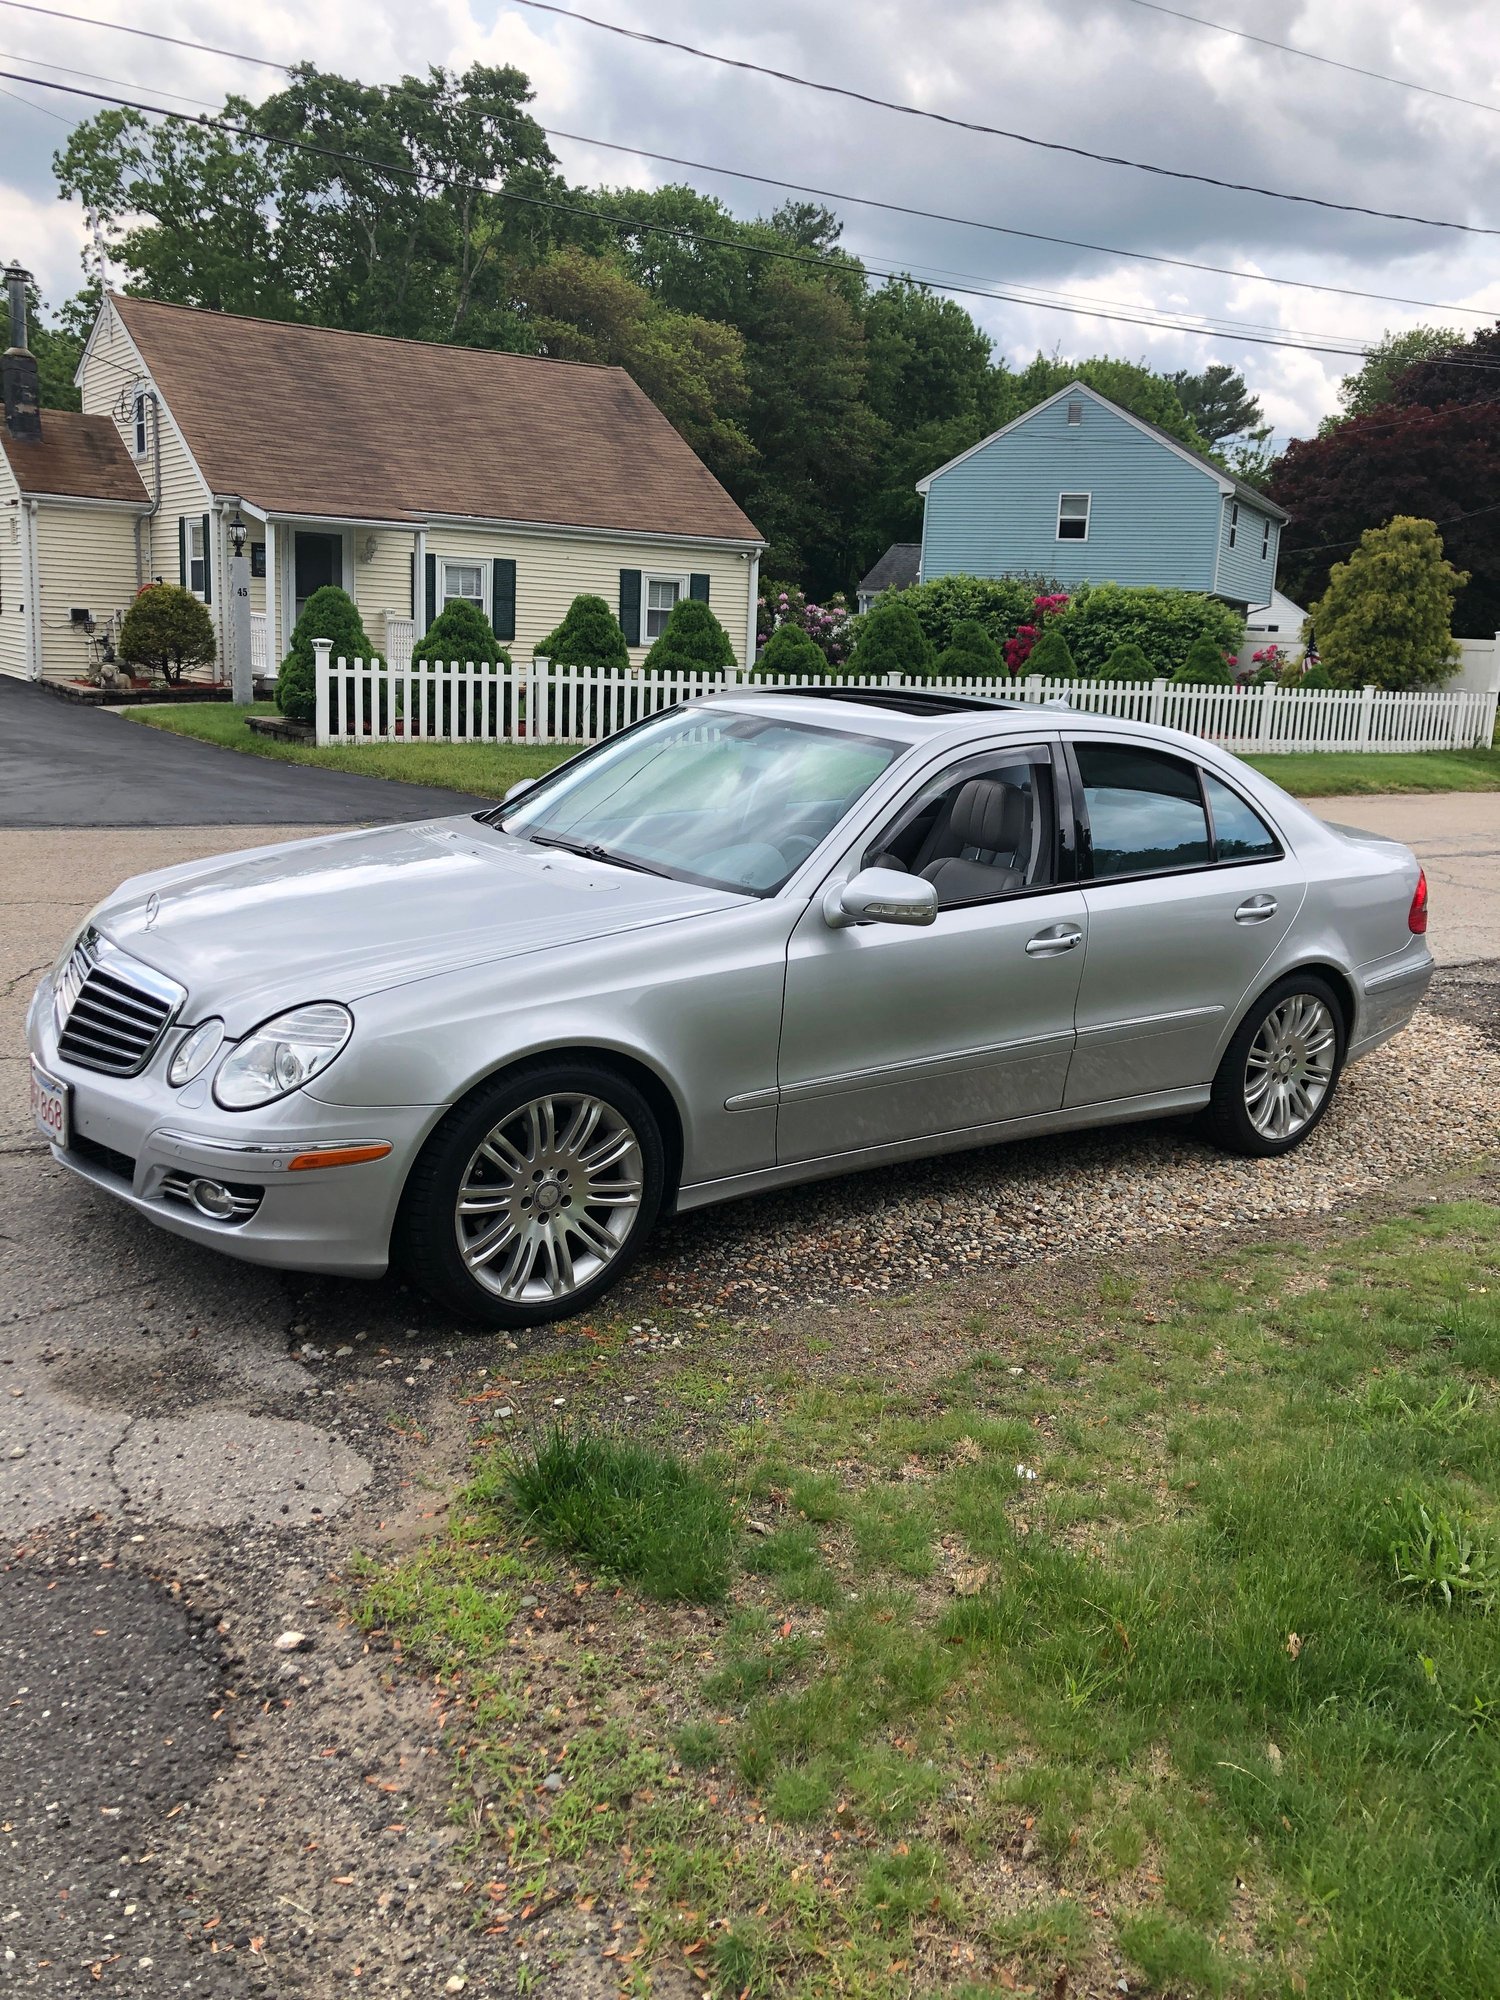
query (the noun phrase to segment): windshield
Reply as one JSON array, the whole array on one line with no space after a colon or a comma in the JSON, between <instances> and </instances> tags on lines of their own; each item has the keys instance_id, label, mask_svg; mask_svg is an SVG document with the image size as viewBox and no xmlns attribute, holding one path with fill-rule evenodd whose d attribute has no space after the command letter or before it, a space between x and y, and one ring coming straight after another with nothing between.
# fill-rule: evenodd
<instances>
[{"instance_id":1,"label":"windshield","mask_svg":"<svg viewBox=\"0 0 1500 2000\"><path fill-rule=\"evenodd\" d=\"M717 887L763 895L776 891L904 747L896 742L780 720L700 710L678 710L617 738L550 779L541 781L498 818L510 835L588 850L591 854Z\"/></svg>"}]
</instances>

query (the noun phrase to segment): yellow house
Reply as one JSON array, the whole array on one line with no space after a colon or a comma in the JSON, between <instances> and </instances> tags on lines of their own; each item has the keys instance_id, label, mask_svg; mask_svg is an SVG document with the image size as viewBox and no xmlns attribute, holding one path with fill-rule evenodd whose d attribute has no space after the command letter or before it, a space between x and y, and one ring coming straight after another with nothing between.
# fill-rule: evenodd
<instances>
[{"instance_id":1,"label":"yellow house","mask_svg":"<svg viewBox=\"0 0 1500 2000\"><path fill-rule=\"evenodd\" d=\"M638 663L680 596L707 598L745 665L753 658L761 537L703 463L624 370L245 318L108 294L77 370L85 421L108 420L141 490L128 524L115 528L108 561L111 579L130 550L129 590L157 578L185 584L212 609L224 654L223 581L235 516L248 526L256 670L274 674L307 597L327 582L348 590L376 651L401 663L441 606L460 597L479 605L517 660L528 659L580 591L600 594L616 611ZM0 654L0 669L54 678L66 664L31 651L22 664ZM42 599L55 600L56 585L42 560Z\"/></svg>"}]
</instances>

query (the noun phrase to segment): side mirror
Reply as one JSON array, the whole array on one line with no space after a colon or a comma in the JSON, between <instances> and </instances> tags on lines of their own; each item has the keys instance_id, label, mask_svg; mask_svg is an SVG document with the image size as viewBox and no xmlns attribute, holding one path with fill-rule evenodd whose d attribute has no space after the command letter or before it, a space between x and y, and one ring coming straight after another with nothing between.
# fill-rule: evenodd
<instances>
[{"instance_id":1,"label":"side mirror","mask_svg":"<svg viewBox=\"0 0 1500 2000\"><path fill-rule=\"evenodd\" d=\"M502 804L508 804L533 787L536 782L536 778L525 778L515 783L505 791L502 797Z\"/></svg>"},{"instance_id":2,"label":"side mirror","mask_svg":"<svg viewBox=\"0 0 1500 2000\"><path fill-rule=\"evenodd\" d=\"M822 904L825 921L834 929L862 923L881 923L920 927L931 926L939 912L936 888L923 878L892 869L873 867L861 870L848 881L830 889Z\"/></svg>"}]
</instances>

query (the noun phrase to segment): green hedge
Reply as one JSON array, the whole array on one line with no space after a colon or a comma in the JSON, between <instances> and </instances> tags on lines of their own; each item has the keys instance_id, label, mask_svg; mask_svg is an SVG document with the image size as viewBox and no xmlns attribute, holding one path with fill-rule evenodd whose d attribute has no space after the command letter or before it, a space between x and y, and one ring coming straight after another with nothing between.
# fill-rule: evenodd
<instances>
[{"instance_id":1,"label":"green hedge","mask_svg":"<svg viewBox=\"0 0 1500 2000\"><path fill-rule=\"evenodd\" d=\"M1100 584L1081 584L1055 623L1061 628L1083 678L1100 678L1115 649L1128 642L1138 646L1158 677L1171 678L1185 662L1196 641L1208 640L1218 655L1237 651L1243 639L1244 615L1229 604L1182 590Z\"/></svg>"}]
</instances>

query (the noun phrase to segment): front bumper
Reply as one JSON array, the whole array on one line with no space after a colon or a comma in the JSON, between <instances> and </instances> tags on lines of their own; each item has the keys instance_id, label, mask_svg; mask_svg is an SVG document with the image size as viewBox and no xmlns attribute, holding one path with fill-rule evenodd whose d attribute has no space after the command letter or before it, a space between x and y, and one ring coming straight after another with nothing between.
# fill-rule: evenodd
<instances>
[{"instance_id":1,"label":"front bumper","mask_svg":"<svg viewBox=\"0 0 1500 2000\"><path fill-rule=\"evenodd\" d=\"M212 1101L207 1075L182 1089L168 1087L164 1075L182 1031L171 1030L141 1075L121 1079L71 1065L59 1056L49 978L38 987L27 1017L27 1046L44 1068L71 1086L70 1146L51 1148L55 1160L171 1233L252 1263L325 1274L378 1278L388 1267L391 1231L409 1168L443 1106L403 1106L370 1110L324 1103L303 1090L252 1113L226 1113ZM200 1213L184 1196L184 1187L198 1177L259 1194L239 1205L250 1212L222 1220ZM389 1155L357 1164L290 1172L287 1164L299 1151L389 1142Z\"/></svg>"}]
</instances>

